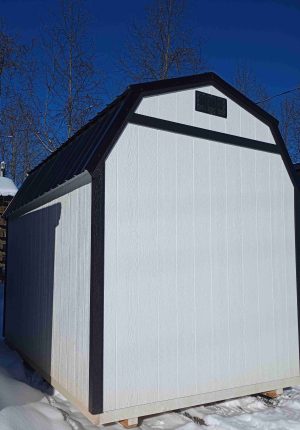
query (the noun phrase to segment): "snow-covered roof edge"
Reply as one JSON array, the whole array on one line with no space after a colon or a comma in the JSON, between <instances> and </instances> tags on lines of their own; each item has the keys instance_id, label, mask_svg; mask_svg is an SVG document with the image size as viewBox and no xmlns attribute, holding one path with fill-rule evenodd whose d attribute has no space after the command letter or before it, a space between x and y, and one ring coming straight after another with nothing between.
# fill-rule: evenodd
<instances>
[{"instance_id":1,"label":"snow-covered roof edge","mask_svg":"<svg viewBox=\"0 0 300 430\"><path fill-rule=\"evenodd\" d=\"M9 178L2 176L0 176L0 196L15 196L18 190L16 186L13 181Z\"/></svg>"}]
</instances>

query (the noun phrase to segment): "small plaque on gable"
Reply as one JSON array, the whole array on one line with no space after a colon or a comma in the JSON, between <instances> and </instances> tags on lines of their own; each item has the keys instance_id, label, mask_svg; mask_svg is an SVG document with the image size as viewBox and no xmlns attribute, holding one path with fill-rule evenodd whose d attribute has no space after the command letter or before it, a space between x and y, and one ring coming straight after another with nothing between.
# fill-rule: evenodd
<instances>
[{"instance_id":1,"label":"small plaque on gable","mask_svg":"<svg viewBox=\"0 0 300 430\"><path fill-rule=\"evenodd\" d=\"M196 111L197 111L225 118L227 118L227 102L226 98L221 97L205 93L200 91L196 91L195 107Z\"/></svg>"}]
</instances>

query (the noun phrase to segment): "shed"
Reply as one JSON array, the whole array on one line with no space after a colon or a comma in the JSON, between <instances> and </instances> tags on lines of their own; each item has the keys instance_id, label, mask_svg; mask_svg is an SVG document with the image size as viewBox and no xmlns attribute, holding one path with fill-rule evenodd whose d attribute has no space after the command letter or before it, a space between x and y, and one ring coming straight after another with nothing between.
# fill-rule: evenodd
<instances>
[{"instance_id":1,"label":"shed","mask_svg":"<svg viewBox=\"0 0 300 430\"><path fill-rule=\"evenodd\" d=\"M30 173L6 212L9 228L5 323L5 337L37 370L95 422L106 423L299 384L299 345L297 304L299 288L299 254L295 247L295 238L299 233L297 175L278 129L278 121L215 74L204 74L133 85Z\"/></svg>"}]
</instances>

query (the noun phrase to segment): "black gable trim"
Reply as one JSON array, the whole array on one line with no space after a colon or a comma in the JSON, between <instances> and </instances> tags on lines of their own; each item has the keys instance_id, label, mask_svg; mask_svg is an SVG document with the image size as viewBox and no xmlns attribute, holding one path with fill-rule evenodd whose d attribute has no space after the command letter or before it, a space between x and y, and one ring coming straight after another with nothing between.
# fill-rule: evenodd
<instances>
[{"instance_id":1,"label":"black gable trim","mask_svg":"<svg viewBox=\"0 0 300 430\"><path fill-rule=\"evenodd\" d=\"M150 82L146 83L131 85L130 88L139 91L144 96L159 94L175 91L179 91L208 85L212 85L245 109L250 113L268 125L271 123L278 125L278 120L236 89L213 72L208 72L202 74L164 80Z\"/></svg>"},{"instance_id":2,"label":"black gable trim","mask_svg":"<svg viewBox=\"0 0 300 430\"><path fill-rule=\"evenodd\" d=\"M279 154L280 152L277 145L246 138L224 133L201 128L171 121L164 120L157 118L134 113L130 117L128 121L130 123L147 127L176 133L197 138L202 138L223 143L267 152Z\"/></svg>"}]
</instances>

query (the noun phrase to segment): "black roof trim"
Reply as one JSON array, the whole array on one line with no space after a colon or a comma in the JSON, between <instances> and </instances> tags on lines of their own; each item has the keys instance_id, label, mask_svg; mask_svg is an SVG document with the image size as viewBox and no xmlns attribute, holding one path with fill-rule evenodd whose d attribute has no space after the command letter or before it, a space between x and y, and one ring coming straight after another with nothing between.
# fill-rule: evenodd
<instances>
[{"instance_id":1,"label":"black roof trim","mask_svg":"<svg viewBox=\"0 0 300 430\"><path fill-rule=\"evenodd\" d=\"M202 74L131 85L118 97L48 157L32 170L6 211L4 216L8 216L18 209L40 196L87 170L93 176L98 174L102 162L107 156L127 124L129 116L133 113L143 97L209 85L213 85L234 101L271 128L272 132L293 182L295 169L291 167L292 163L282 140L278 127L278 120L257 105L213 72L208 72Z\"/></svg>"}]
</instances>

